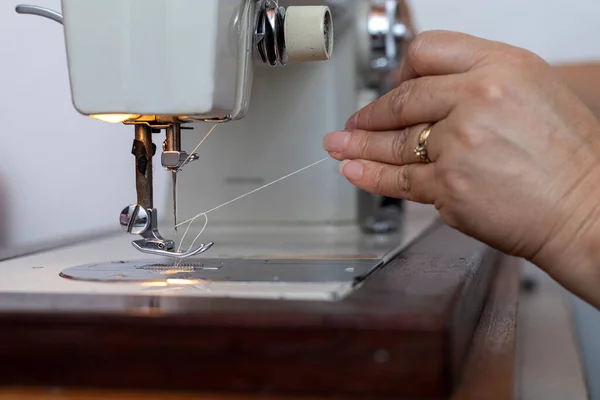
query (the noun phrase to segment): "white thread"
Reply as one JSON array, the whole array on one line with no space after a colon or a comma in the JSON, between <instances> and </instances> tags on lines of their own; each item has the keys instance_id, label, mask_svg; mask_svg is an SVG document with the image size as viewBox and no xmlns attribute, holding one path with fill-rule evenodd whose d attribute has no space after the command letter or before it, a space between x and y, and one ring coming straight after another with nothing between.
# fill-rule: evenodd
<instances>
[{"instance_id":1,"label":"white thread","mask_svg":"<svg viewBox=\"0 0 600 400\"><path fill-rule=\"evenodd\" d=\"M191 251L191 248L192 250L195 243L200 237L206 228L208 223L208 216L205 214L202 215L205 217L205 223L203 227L196 237L195 238L190 246L190 250L188 251ZM191 222L190 225L192 224ZM183 238L182 239L183 241Z\"/></svg>"},{"instance_id":2,"label":"white thread","mask_svg":"<svg viewBox=\"0 0 600 400\"><path fill-rule=\"evenodd\" d=\"M202 234L206 228L208 223L208 216L205 214L202 215L205 217L205 221L204 225L190 246L188 250L189 253L192 250L195 243ZM183 244L183 242L189 230L195 221L196 220L192 220L189 224L180 241L180 243L178 247L177 252L180 252ZM183 259L181 259L177 261L176 266L178 267L183 261Z\"/></svg>"},{"instance_id":3,"label":"white thread","mask_svg":"<svg viewBox=\"0 0 600 400\"><path fill-rule=\"evenodd\" d=\"M185 160L182 165L185 165L193 155L200 147L216 128L218 124L214 124L212 127L205 135L200 141L197 146L193 149ZM181 240L177 251L180 253L183 242L183 240L187 234L192 225L194 221L191 221L186 230ZM208 223L208 218L205 214L205 223L201 231L201 234L205 230ZM174 225L175 231L179 225ZM193 242L192 245L193 247Z\"/></svg>"},{"instance_id":4,"label":"white thread","mask_svg":"<svg viewBox=\"0 0 600 400\"><path fill-rule=\"evenodd\" d=\"M187 228L184 233L181 240L177 251L180 253L183 242L184 239L188 233L195 220L194 220L189 223ZM192 248L199 235L203 233L207 226L208 222L208 216L205 214L200 215L205 217L205 222L203 227L200 232L200 233L196 238L190 247Z\"/></svg>"},{"instance_id":5,"label":"white thread","mask_svg":"<svg viewBox=\"0 0 600 400\"><path fill-rule=\"evenodd\" d=\"M212 128L209 131L198 144L189 154L188 156L185 160L182 165L185 165L193 155L204 142L211 134L216 128L218 124L214 124ZM177 224L176 227L178 226Z\"/></svg>"},{"instance_id":6,"label":"white thread","mask_svg":"<svg viewBox=\"0 0 600 400\"><path fill-rule=\"evenodd\" d=\"M296 171L292 173L282 177L272 182L262 186L254 190L236 198L220 205L209 210L198 214L194 217L180 223L176 225L177 227L187 223L192 222L196 219L205 214L210 213L233 203L242 199L250 195L267 188L286 179L298 174L306 170L324 162L331 159L328 157L307 166Z\"/></svg>"},{"instance_id":7,"label":"white thread","mask_svg":"<svg viewBox=\"0 0 600 400\"><path fill-rule=\"evenodd\" d=\"M192 251L194 244L202 234L206 228L208 223L208 214L224 207L262 190L274 185L282 181L331 159L327 157L280 178L272 182L262 186L234 199L222 204L207 211L200 213L193 217L176 225L179 226L188 223L188 226L181 239L178 251L180 251L183 241L196 219L202 216L205 216L205 223L201 231L196 237L189 248L188 252Z\"/></svg>"}]
</instances>

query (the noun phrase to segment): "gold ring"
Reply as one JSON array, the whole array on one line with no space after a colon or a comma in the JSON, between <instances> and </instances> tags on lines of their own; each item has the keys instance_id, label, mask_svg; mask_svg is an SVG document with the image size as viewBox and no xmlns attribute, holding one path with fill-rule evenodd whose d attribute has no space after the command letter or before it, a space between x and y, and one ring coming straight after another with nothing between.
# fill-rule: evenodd
<instances>
[{"instance_id":1,"label":"gold ring","mask_svg":"<svg viewBox=\"0 0 600 400\"><path fill-rule=\"evenodd\" d=\"M431 160L429 158L427 150L427 145L428 139L432 129L432 127L428 127L422 131L419 137L418 143L414 151L420 162L427 163L431 163Z\"/></svg>"}]
</instances>

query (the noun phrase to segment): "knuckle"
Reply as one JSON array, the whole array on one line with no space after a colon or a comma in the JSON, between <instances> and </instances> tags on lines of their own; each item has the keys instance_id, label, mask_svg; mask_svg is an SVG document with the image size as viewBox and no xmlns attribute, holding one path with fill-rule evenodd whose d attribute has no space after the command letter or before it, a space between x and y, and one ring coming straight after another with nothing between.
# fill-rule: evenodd
<instances>
[{"instance_id":1,"label":"knuckle","mask_svg":"<svg viewBox=\"0 0 600 400\"><path fill-rule=\"evenodd\" d=\"M509 47L503 47L494 53L495 57L495 73L497 77L504 76L504 88L507 89L514 85L515 79L528 80L535 80L539 75L543 71L551 70L549 63L538 55L528 50L519 48Z\"/></svg>"},{"instance_id":2,"label":"knuckle","mask_svg":"<svg viewBox=\"0 0 600 400\"><path fill-rule=\"evenodd\" d=\"M511 60L516 63L523 65L530 65L547 64L543 59L534 53L525 49L517 48L513 48L511 55Z\"/></svg>"},{"instance_id":3,"label":"knuckle","mask_svg":"<svg viewBox=\"0 0 600 400\"><path fill-rule=\"evenodd\" d=\"M410 167L406 166L401 169L397 181L397 187L399 194L405 197L410 197L412 190L412 185L411 172Z\"/></svg>"},{"instance_id":4,"label":"knuckle","mask_svg":"<svg viewBox=\"0 0 600 400\"><path fill-rule=\"evenodd\" d=\"M370 107L366 109L360 114L360 119L356 120L359 121L361 126L370 127L372 124L373 120L373 116L372 107Z\"/></svg>"},{"instance_id":5,"label":"knuckle","mask_svg":"<svg viewBox=\"0 0 600 400\"><path fill-rule=\"evenodd\" d=\"M409 44L406 51L406 58L413 62L420 58L420 49L422 48L423 44L426 39L426 33L417 34Z\"/></svg>"},{"instance_id":6,"label":"knuckle","mask_svg":"<svg viewBox=\"0 0 600 400\"><path fill-rule=\"evenodd\" d=\"M485 141L481 130L467 125L461 129L457 130L457 135L462 144L466 147L471 150L475 150L482 147L482 146Z\"/></svg>"},{"instance_id":7,"label":"knuckle","mask_svg":"<svg viewBox=\"0 0 600 400\"><path fill-rule=\"evenodd\" d=\"M354 125L357 127L370 127L373 120L373 108L372 103L359 111L355 114L354 121Z\"/></svg>"},{"instance_id":8,"label":"knuckle","mask_svg":"<svg viewBox=\"0 0 600 400\"><path fill-rule=\"evenodd\" d=\"M439 181L442 189L448 198L455 200L459 200L467 197L470 189L468 182L464 174L457 170L453 169L444 169L440 172Z\"/></svg>"},{"instance_id":9,"label":"knuckle","mask_svg":"<svg viewBox=\"0 0 600 400\"><path fill-rule=\"evenodd\" d=\"M458 123L452 131L455 140L463 146L470 150L475 150L483 146L486 140L486 136L484 130L471 118L473 117L468 115L463 118L460 118Z\"/></svg>"},{"instance_id":10,"label":"knuckle","mask_svg":"<svg viewBox=\"0 0 600 400\"><path fill-rule=\"evenodd\" d=\"M363 132L356 131L351 133L350 142L350 148L352 153L360 158L363 158L369 155L372 145L368 135Z\"/></svg>"},{"instance_id":11,"label":"knuckle","mask_svg":"<svg viewBox=\"0 0 600 400\"><path fill-rule=\"evenodd\" d=\"M374 168L373 172L372 185L372 191L377 194L379 194L383 193L385 189L384 186L384 171L383 166L379 166Z\"/></svg>"},{"instance_id":12,"label":"knuckle","mask_svg":"<svg viewBox=\"0 0 600 400\"><path fill-rule=\"evenodd\" d=\"M402 116L403 112L411 93L413 86L414 85L412 81L407 81L402 83L394 90L390 93L389 102L389 109L391 114L397 117Z\"/></svg>"},{"instance_id":13,"label":"knuckle","mask_svg":"<svg viewBox=\"0 0 600 400\"><path fill-rule=\"evenodd\" d=\"M427 31L417 34L413 39L408 46L406 56L408 60L409 58L412 62L420 60L422 55L422 50L430 44L434 40L437 35L437 33L433 31Z\"/></svg>"},{"instance_id":14,"label":"knuckle","mask_svg":"<svg viewBox=\"0 0 600 400\"><path fill-rule=\"evenodd\" d=\"M474 96L479 102L483 102L489 104L493 104L502 102L506 97L506 86L502 80L496 77L493 79L489 78L480 80L474 85L472 91Z\"/></svg>"},{"instance_id":15,"label":"knuckle","mask_svg":"<svg viewBox=\"0 0 600 400\"><path fill-rule=\"evenodd\" d=\"M393 136L391 143L392 160L394 163L399 165L404 163L406 161L404 156L405 150L410 132L410 128L406 128L401 130Z\"/></svg>"}]
</instances>

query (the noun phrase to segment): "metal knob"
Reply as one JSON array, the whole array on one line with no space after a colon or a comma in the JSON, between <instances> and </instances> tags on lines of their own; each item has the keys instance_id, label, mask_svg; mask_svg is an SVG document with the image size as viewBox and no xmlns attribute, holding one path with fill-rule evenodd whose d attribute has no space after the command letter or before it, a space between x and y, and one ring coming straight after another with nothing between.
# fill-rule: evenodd
<instances>
[{"instance_id":1,"label":"metal knob","mask_svg":"<svg viewBox=\"0 0 600 400\"><path fill-rule=\"evenodd\" d=\"M332 54L334 40L332 15L328 6L291 6L286 9L280 6L276 0L260 0L259 5L259 12L258 23L255 34L255 41L259 56L263 63L273 66L286 65L289 61L302 62L330 60Z\"/></svg>"},{"instance_id":2,"label":"metal knob","mask_svg":"<svg viewBox=\"0 0 600 400\"><path fill-rule=\"evenodd\" d=\"M289 61L300 62L322 61L329 60L332 56L334 44L334 34L333 21L330 9L325 6L289 6L286 11L284 26L285 41L286 49Z\"/></svg>"}]
</instances>

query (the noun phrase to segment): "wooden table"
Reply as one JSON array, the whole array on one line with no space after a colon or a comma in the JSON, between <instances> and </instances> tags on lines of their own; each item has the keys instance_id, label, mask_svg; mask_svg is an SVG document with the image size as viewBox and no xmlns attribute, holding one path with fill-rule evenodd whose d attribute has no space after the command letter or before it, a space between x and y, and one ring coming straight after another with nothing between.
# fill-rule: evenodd
<instances>
[{"instance_id":1,"label":"wooden table","mask_svg":"<svg viewBox=\"0 0 600 400\"><path fill-rule=\"evenodd\" d=\"M32 303L31 298L0 295L0 323L14 328L0 332L0 380L7 388L0 392L0 398L41 399L213 399L218 400L267 399L242 395L267 386L271 381L264 377L255 382L235 378L246 371L233 357L243 353L246 360L252 353L256 358L256 371L270 370L278 384L268 398L292 399L280 394L288 390L303 392L303 374L313 377L312 388L329 393L338 386L347 393L346 398L399 398L398 393L415 393L412 398L511 399L514 393L516 324L519 293L519 264L516 259L494 255L479 244L439 224L347 300L337 305L281 303L276 306L258 302L239 302L198 299L188 301L170 317L159 312L153 318L166 318L167 325L118 311L114 300L103 309L102 318L96 313L86 313L86 304L69 297L38 296L40 303L53 301L60 312L62 305L69 305L69 313L25 311L11 312L10 302L18 300L19 306ZM259 327L271 356L252 352L251 348L237 347L210 353L212 357L222 354L225 359L215 370L208 382L221 390L231 386L239 394L228 396L194 394L193 373L184 367L197 365L201 360L173 360L163 353L156 358L173 364L177 373L188 377L147 375L134 369L140 362L131 359L137 354L152 362L148 349L170 342L177 354L184 355L195 334L201 335L206 324L224 327L213 332L228 336L226 325L241 323L249 328ZM94 369L96 376L82 374L75 378L61 372L93 367L89 360L63 346L68 338L99 362L112 359L115 363ZM276 368L288 368L283 364L270 364L278 359L272 345L284 352L297 347L290 355L299 363L298 376L287 376L294 368L278 372ZM314 381L315 372L305 368L321 361L318 347L333 364L317 370L324 375ZM389 349L390 354L375 352L376 363L361 355L360 349L374 349L378 346ZM188 381L187 393L159 390ZM363 383L349 382L344 374L369 377ZM201 344L195 351L206 352L219 341ZM298 329L303 329L312 338L304 344ZM93 390L106 382L115 389L107 391ZM399 350L411 359L389 357ZM331 340L336 337L346 343L337 348ZM348 329L348 337L336 336L339 329ZM120 391L131 382L136 391ZM395 385L388 376L404 379ZM412 387L410 376L422 382ZM87 297L87 306L100 299ZM89 388L79 391L71 388L81 385ZM148 328L152 333L146 336L138 336ZM298 312L293 317L284 317L286 312ZM408 351L411 346L428 351ZM311 391L305 391L303 398L311 398ZM230 343L248 343L237 338ZM228 367L237 368L227 376ZM303 351L309 358L301 362ZM44 389L48 387L61 387L70 389ZM370 396L369 390L380 391ZM116 349L127 350L122 355ZM285 343L300 344L291 347Z\"/></svg>"}]
</instances>

